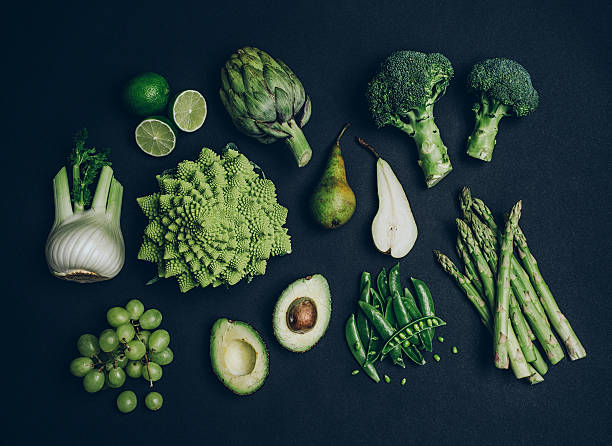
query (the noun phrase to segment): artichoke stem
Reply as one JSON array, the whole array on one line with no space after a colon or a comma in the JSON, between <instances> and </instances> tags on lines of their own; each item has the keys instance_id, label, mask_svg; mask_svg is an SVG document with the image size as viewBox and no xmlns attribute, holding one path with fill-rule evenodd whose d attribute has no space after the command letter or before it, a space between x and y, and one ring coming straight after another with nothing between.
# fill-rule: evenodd
<instances>
[{"instance_id":1,"label":"artichoke stem","mask_svg":"<svg viewBox=\"0 0 612 446\"><path fill-rule=\"evenodd\" d=\"M298 167L303 167L310 161L312 154L311 148L302 131L293 119L286 124L288 124L290 136L284 140L288 146L289 146L298 164Z\"/></svg>"}]
</instances>

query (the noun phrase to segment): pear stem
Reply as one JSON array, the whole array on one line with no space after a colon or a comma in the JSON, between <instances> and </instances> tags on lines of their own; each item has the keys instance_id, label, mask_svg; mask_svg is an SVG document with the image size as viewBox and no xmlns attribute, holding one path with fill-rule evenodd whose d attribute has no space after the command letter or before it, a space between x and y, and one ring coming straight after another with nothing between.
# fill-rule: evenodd
<instances>
[{"instance_id":1,"label":"pear stem","mask_svg":"<svg viewBox=\"0 0 612 446\"><path fill-rule=\"evenodd\" d=\"M336 142L336 146L340 147L340 141L342 137L345 132L350 126L351 124L347 122L342 129L337 137Z\"/></svg>"},{"instance_id":2,"label":"pear stem","mask_svg":"<svg viewBox=\"0 0 612 446\"><path fill-rule=\"evenodd\" d=\"M359 145L368 150L376 156L376 158L381 158L374 148L374 147L369 144L363 139L359 137L357 137L356 140Z\"/></svg>"}]
</instances>

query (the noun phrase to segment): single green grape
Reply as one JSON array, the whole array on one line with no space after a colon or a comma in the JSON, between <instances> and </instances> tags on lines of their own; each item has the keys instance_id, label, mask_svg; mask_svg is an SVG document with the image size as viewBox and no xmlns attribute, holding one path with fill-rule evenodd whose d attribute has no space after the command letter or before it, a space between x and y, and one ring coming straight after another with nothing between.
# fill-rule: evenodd
<instances>
[{"instance_id":1,"label":"single green grape","mask_svg":"<svg viewBox=\"0 0 612 446\"><path fill-rule=\"evenodd\" d=\"M105 375L103 369L97 370L91 370L84 376L83 381L83 386L86 391L90 393L95 393L102 389L105 383Z\"/></svg>"},{"instance_id":2,"label":"single green grape","mask_svg":"<svg viewBox=\"0 0 612 446\"><path fill-rule=\"evenodd\" d=\"M77 348L80 354L87 357L92 357L96 355L100 352L100 348L97 337L91 334L84 334L80 336L77 342Z\"/></svg>"},{"instance_id":3,"label":"single green grape","mask_svg":"<svg viewBox=\"0 0 612 446\"><path fill-rule=\"evenodd\" d=\"M160 329L153 332L150 337L149 342L149 348L153 351L161 351L168 347L170 341L170 337L168 332L164 329Z\"/></svg>"},{"instance_id":4,"label":"single green grape","mask_svg":"<svg viewBox=\"0 0 612 446\"><path fill-rule=\"evenodd\" d=\"M162 315L160 311L156 309L149 309L141 315L139 320L140 326L144 329L148 330L157 328L161 323L162 319Z\"/></svg>"},{"instance_id":5,"label":"single green grape","mask_svg":"<svg viewBox=\"0 0 612 446\"><path fill-rule=\"evenodd\" d=\"M146 349L145 345L140 341L136 339L132 339L127 345L125 352L126 355L129 360L139 360L145 355Z\"/></svg>"},{"instance_id":6,"label":"single green grape","mask_svg":"<svg viewBox=\"0 0 612 446\"><path fill-rule=\"evenodd\" d=\"M126 367L129 361L129 360L125 354L123 353L122 353L115 357L117 367L124 368Z\"/></svg>"},{"instance_id":7,"label":"single green grape","mask_svg":"<svg viewBox=\"0 0 612 446\"><path fill-rule=\"evenodd\" d=\"M153 391L148 394L145 398L145 404L147 408L153 411L155 411L161 408L163 403L163 398L161 394Z\"/></svg>"},{"instance_id":8,"label":"single green grape","mask_svg":"<svg viewBox=\"0 0 612 446\"><path fill-rule=\"evenodd\" d=\"M117 335L113 329L105 329L100 335L99 340L99 344L102 351L106 352L110 352L114 350L118 347L119 343L119 339Z\"/></svg>"},{"instance_id":9,"label":"single green grape","mask_svg":"<svg viewBox=\"0 0 612 446\"><path fill-rule=\"evenodd\" d=\"M117 367L109 371L107 377L110 388L116 388L121 387L124 383L126 379L126 374L122 368Z\"/></svg>"},{"instance_id":10,"label":"single green grape","mask_svg":"<svg viewBox=\"0 0 612 446\"><path fill-rule=\"evenodd\" d=\"M129 361L128 365L126 366L125 371L127 375L128 376L132 378L139 378L142 374L142 363L139 361Z\"/></svg>"},{"instance_id":11,"label":"single green grape","mask_svg":"<svg viewBox=\"0 0 612 446\"><path fill-rule=\"evenodd\" d=\"M124 324L123 324L116 328L116 333L119 340L125 343L129 342L134 338L135 334L135 330L133 325L129 322Z\"/></svg>"},{"instance_id":12,"label":"single green grape","mask_svg":"<svg viewBox=\"0 0 612 446\"><path fill-rule=\"evenodd\" d=\"M151 332L147 330L143 330L139 332L137 336L140 341L146 346L148 346L149 342L149 339L151 335Z\"/></svg>"},{"instance_id":13,"label":"single green grape","mask_svg":"<svg viewBox=\"0 0 612 446\"><path fill-rule=\"evenodd\" d=\"M107 320L110 325L115 328L119 326L129 322L130 316L127 310L121 307L114 307L109 309L107 313Z\"/></svg>"},{"instance_id":14,"label":"single green grape","mask_svg":"<svg viewBox=\"0 0 612 446\"><path fill-rule=\"evenodd\" d=\"M131 299L127 304L125 308L129 314L131 320L137 321L139 318L143 313L144 311L144 305L140 300L136 299Z\"/></svg>"},{"instance_id":15,"label":"single green grape","mask_svg":"<svg viewBox=\"0 0 612 446\"><path fill-rule=\"evenodd\" d=\"M126 390L118 395L116 403L119 410L123 413L127 413L131 412L136 408L137 404L137 397L133 391Z\"/></svg>"},{"instance_id":16,"label":"single green grape","mask_svg":"<svg viewBox=\"0 0 612 446\"><path fill-rule=\"evenodd\" d=\"M74 359L70 364L70 370L71 374L77 377L84 377L87 373L93 369L94 364L91 358L87 357L80 357Z\"/></svg>"},{"instance_id":17,"label":"single green grape","mask_svg":"<svg viewBox=\"0 0 612 446\"><path fill-rule=\"evenodd\" d=\"M173 360L173 353L169 346L163 350L154 352L153 352L150 359L160 365L164 366L170 364Z\"/></svg>"},{"instance_id":18,"label":"single green grape","mask_svg":"<svg viewBox=\"0 0 612 446\"><path fill-rule=\"evenodd\" d=\"M148 367L145 363L142 368L142 375L145 380L154 382L159 380L162 376L163 372L162 371L162 367L158 364L154 362L148 362Z\"/></svg>"}]
</instances>

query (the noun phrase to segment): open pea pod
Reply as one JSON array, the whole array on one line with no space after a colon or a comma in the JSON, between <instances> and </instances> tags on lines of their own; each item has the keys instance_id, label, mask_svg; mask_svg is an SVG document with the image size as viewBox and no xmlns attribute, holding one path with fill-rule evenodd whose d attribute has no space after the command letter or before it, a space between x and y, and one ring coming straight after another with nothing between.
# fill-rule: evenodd
<instances>
[{"instance_id":1,"label":"open pea pod","mask_svg":"<svg viewBox=\"0 0 612 446\"><path fill-rule=\"evenodd\" d=\"M380 296L385 304L390 298L390 294L388 281L386 269L383 266L383 268L377 277L377 289Z\"/></svg>"},{"instance_id":2,"label":"open pea pod","mask_svg":"<svg viewBox=\"0 0 612 446\"><path fill-rule=\"evenodd\" d=\"M395 349L399 346L407 348L413 345L409 342L409 338L431 328L446 325L446 324L443 320L436 316L427 316L411 322L395 332L392 336L387 339L381 351L381 355L385 355Z\"/></svg>"}]
</instances>

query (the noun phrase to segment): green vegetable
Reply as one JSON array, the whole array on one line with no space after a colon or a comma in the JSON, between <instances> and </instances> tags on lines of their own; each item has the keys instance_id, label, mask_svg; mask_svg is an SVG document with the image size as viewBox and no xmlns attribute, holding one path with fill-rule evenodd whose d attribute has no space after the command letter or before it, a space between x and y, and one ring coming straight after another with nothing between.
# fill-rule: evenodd
<instances>
[{"instance_id":1,"label":"green vegetable","mask_svg":"<svg viewBox=\"0 0 612 446\"><path fill-rule=\"evenodd\" d=\"M392 267L389 272L388 277L388 288L389 296L393 297L395 293L401 295L402 291L402 288L400 276L400 264L398 263Z\"/></svg>"},{"instance_id":2,"label":"green vegetable","mask_svg":"<svg viewBox=\"0 0 612 446\"><path fill-rule=\"evenodd\" d=\"M113 171L108 160L108 152L97 152L94 147L85 147L88 132L84 129L75 136L75 147L69 158L71 167L73 187L71 197L66 167L62 167L53 180L53 190L55 209L55 218L46 242L45 251L47 263L53 275L62 279L84 283L107 280L116 276L124 266L125 248L120 223L123 187L113 176ZM97 185L92 198L90 187L98 177ZM91 203L90 209L84 209Z\"/></svg>"},{"instance_id":3,"label":"green vegetable","mask_svg":"<svg viewBox=\"0 0 612 446\"><path fill-rule=\"evenodd\" d=\"M384 341L386 341L394 335L395 330L384 317L382 313L372 306L364 302L358 301L359 306L370 321L375 329L381 336ZM402 349L398 346L396 346L390 350L389 354L393 361L393 363L401 367L405 367L402 357Z\"/></svg>"},{"instance_id":4,"label":"green vegetable","mask_svg":"<svg viewBox=\"0 0 612 446\"><path fill-rule=\"evenodd\" d=\"M373 380L378 383L380 378L373 364L366 359L366 352L360 339L355 322L355 315L352 313L347 322L345 328L345 335L348 346L353 356L365 373Z\"/></svg>"},{"instance_id":5,"label":"green vegetable","mask_svg":"<svg viewBox=\"0 0 612 446\"><path fill-rule=\"evenodd\" d=\"M541 302L552 325L563 340L568 352L568 356L572 361L586 357L586 351L571 326L567 319L560 310L548 286L541 275L537 262L531 253L527 244L526 237L521 229L517 224L515 235L515 242L522 262L528 274L540 297Z\"/></svg>"},{"instance_id":6,"label":"green vegetable","mask_svg":"<svg viewBox=\"0 0 612 446\"><path fill-rule=\"evenodd\" d=\"M411 280L415 289L419 305L423 316L434 316L434 305L432 296L430 290L424 282L418 279L411 278ZM432 342L435 330L431 328L422 332L421 337L423 341L425 349L430 352L432 351Z\"/></svg>"},{"instance_id":7,"label":"green vegetable","mask_svg":"<svg viewBox=\"0 0 612 446\"><path fill-rule=\"evenodd\" d=\"M446 272L453 276L468 299L474 306L477 310L485 327L493 334L493 320L484 297L480 295L472 285L467 277L460 273L452 261L446 256L438 251L434 251L438 261ZM508 326L508 339L507 343L509 352L509 361L515 376L519 379L529 376L531 372L529 366L524 357L512 326Z\"/></svg>"},{"instance_id":8,"label":"green vegetable","mask_svg":"<svg viewBox=\"0 0 612 446\"><path fill-rule=\"evenodd\" d=\"M125 391L120 393L117 399L116 403L118 408L120 412L125 413L130 413L136 408L137 404L137 397L133 391Z\"/></svg>"},{"instance_id":9,"label":"green vegetable","mask_svg":"<svg viewBox=\"0 0 612 446\"><path fill-rule=\"evenodd\" d=\"M360 371L356 369L352 371L351 374L352 376L353 374L353 376L358 374L359 372Z\"/></svg>"},{"instance_id":10,"label":"green vegetable","mask_svg":"<svg viewBox=\"0 0 612 446\"><path fill-rule=\"evenodd\" d=\"M406 378L402 378L401 383L401 384L403 387L406 383Z\"/></svg>"},{"instance_id":11,"label":"green vegetable","mask_svg":"<svg viewBox=\"0 0 612 446\"><path fill-rule=\"evenodd\" d=\"M301 129L309 121L311 110L311 102L299 80L290 68L281 61L273 58L264 51L251 47L244 47L232 55L221 70L221 87L219 92L222 103L230 115L235 126L242 132L265 144L281 140L288 144L300 168L306 166L312 155L312 151Z\"/></svg>"},{"instance_id":12,"label":"green vegetable","mask_svg":"<svg viewBox=\"0 0 612 446\"><path fill-rule=\"evenodd\" d=\"M519 117L526 116L534 111L538 107L539 97L537 91L533 88L530 75L523 66L512 60L499 58L485 60L474 65L468 77L468 89L476 96L477 100L473 106L476 120L474 131L468 139L467 152L472 157L486 161L491 161L495 144L499 121L505 116L514 116Z\"/></svg>"},{"instance_id":13,"label":"green vegetable","mask_svg":"<svg viewBox=\"0 0 612 446\"><path fill-rule=\"evenodd\" d=\"M221 157L211 150L204 147L197 161L181 161L174 173L167 172L157 176L160 192L137 199L140 207L149 220L138 255L139 259L158 264L158 277L176 277L181 291L185 292L197 286L234 285L244 278L264 274L269 257L291 253L291 244L287 229L282 227L286 221L287 209L277 204L274 184L269 180L259 177L246 157L238 152L235 145L229 143Z\"/></svg>"},{"instance_id":14,"label":"green vegetable","mask_svg":"<svg viewBox=\"0 0 612 446\"><path fill-rule=\"evenodd\" d=\"M400 295L395 291L392 298L394 311L397 320L400 327L404 327L414 320L410 315ZM409 342L413 345L418 346L422 345L419 335L414 334L409 337Z\"/></svg>"},{"instance_id":15,"label":"green vegetable","mask_svg":"<svg viewBox=\"0 0 612 446\"><path fill-rule=\"evenodd\" d=\"M149 392L145 398L145 404L148 409L154 411L158 410L162 407L163 403L163 398L161 394L157 392Z\"/></svg>"},{"instance_id":16,"label":"green vegetable","mask_svg":"<svg viewBox=\"0 0 612 446\"><path fill-rule=\"evenodd\" d=\"M371 303L371 275L367 272L363 272L361 277L360 290L360 299L365 302ZM368 339L370 335L370 330L369 323L362 311L358 311L355 320L359 334L359 337L364 340Z\"/></svg>"},{"instance_id":17,"label":"green vegetable","mask_svg":"<svg viewBox=\"0 0 612 446\"><path fill-rule=\"evenodd\" d=\"M387 273L384 267L383 268L377 277L377 289L379 294L382 298L385 304L389 300L391 296L389 288Z\"/></svg>"},{"instance_id":18,"label":"green vegetable","mask_svg":"<svg viewBox=\"0 0 612 446\"><path fill-rule=\"evenodd\" d=\"M388 375L384 375L384 379L386 383L390 383L391 380L389 376Z\"/></svg>"},{"instance_id":19,"label":"green vegetable","mask_svg":"<svg viewBox=\"0 0 612 446\"><path fill-rule=\"evenodd\" d=\"M458 352L458 350L456 346L453 346L452 348L452 352L453 354L457 354Z\"/></svg>"},{"instance_id":20,"label":"green vegetable","mask_svg":"<svg viewBox=\"0 0 612 446\"><path fill-rule=\"evenodd\" d=\"M457 252L463 261L465 266L465 272L466 277L470 280L472 284L481 295L484 295L484 288L482 282L481 282L476 268L470 256L460 235L458 235L456 242L456 248Z\"/></svg>"},{"instance_id":21,"label":"green vegetable","mask_svg":"<svg viewBox=\"0 0 612 446\"><path fill-rule=\"evenodd\" d=\"M450 61L440 53L426 54L414 51L399 51L390 55L381 65L378 71L369 83L366 93L372 117L379 128L389 125L393 125L411 136L416 143L419 155L419 164L423 171L427 187L432 187L453 170L445 147L441 139L439 130L434 122L433 109L434 103L443 96L454 73Z\"/></svg>"},{"instance_id":22,"label":"green vegetable","mask_svg":"<svg viewBox=\"0 0 612 446\"><path fill-rule=\"evenodd\" d=\"M518 223L520 217L521 207L521 201L518 201L512 209L504 234L500 248L499 265L496 284L496 299L494 329L495 359L495 364L497 368L508 368L509 363L507 343L509 322L509 306L511 289L510 286L510 259L513 254L513 240L514 228Z\"/></svg>"},{"instance_id":23,"label":"green vegetable","mask_svg":"<svg viewBox=\"0 0 612 446\"><path fill-rule=\"evenodd\" d=\"M446 325L444 321L437 317L433 316L427 316L420 319L413 321L396 331L394 333L386 342L380 354L385 355L391 351L396 346L400 346L406 350L410 344L409 337L413 336L427 330L431 327Z\"/></svg>"},{"instance_id":24,"label":"green vegetable","mask_svg":"<svg viewBox=\"0 0 612 446\"><path fill-rule=\"evenodd\" d=\"M440 357L439 355L435 354L434 353L433 358L436 362L439 362L441 358Z\"/></svg>"},{"instance_id":25,"label":"green vegetable","mask_svg":"<svg viewBox=\"0 0 612 446\"><path fill-rule=\"evenodd\" d=\"M444 338L440 336L438 336L437 339L440 343L443 343L444 342Z\"/></svg>"}]
</instances>

